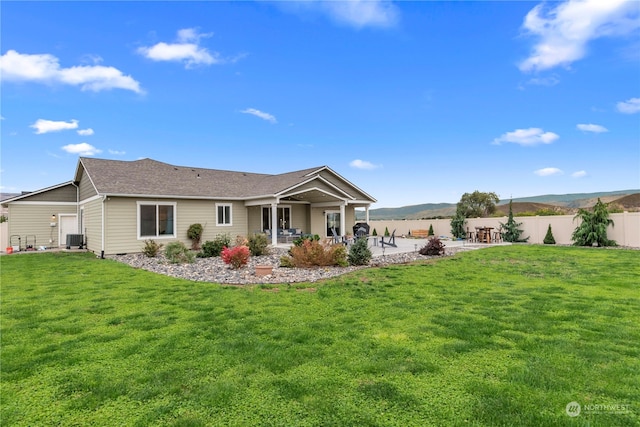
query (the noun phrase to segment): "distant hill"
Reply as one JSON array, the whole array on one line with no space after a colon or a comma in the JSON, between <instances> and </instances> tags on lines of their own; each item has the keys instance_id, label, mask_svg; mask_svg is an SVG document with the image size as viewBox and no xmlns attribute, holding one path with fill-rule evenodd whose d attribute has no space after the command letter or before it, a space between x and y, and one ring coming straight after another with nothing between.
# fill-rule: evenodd
<instances>
[{"instance_id":1,"label":"distant hill","mask_svg":"<svg viewBox=\"0 0 640 427\"><path fill-rule=\"evenodd\" d=\"M593 207L599 198L606 203L614 203L626 209L635 210L640 210L640 189L634 190L624 190L608 192L567 194L561 195L545 195L513 199L513 211L516 215L523 212L533 212L544 209L557 211L566 214L572 214L579 208ZM381 208L369 210L369 217L373 220L408 219L434 218L441 217L452 217L455 213L457 203L428 203L394 208ZM496 208L504 215L508 215L508 200L501 200ZM357 211L356 216L358 220L364 220L364 212Z\"/></svg>"}]
</instances>

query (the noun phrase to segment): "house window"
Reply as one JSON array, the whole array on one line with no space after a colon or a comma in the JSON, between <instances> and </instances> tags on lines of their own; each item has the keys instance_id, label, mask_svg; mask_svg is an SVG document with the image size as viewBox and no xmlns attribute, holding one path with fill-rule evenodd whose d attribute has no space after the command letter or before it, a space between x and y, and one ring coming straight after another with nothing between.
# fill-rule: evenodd
<instances>
[{"instance_id":1,"label":"house window","mask_svg":"<svg viewBox=\"0 0 640 427\"><path fill-rule=\"evenodd\" d=\"M138 216L139 238L162 237L168 237L175 238L175 210L176 206L175 203L152 203L138 202Z\"/></svg>"},{"instance_id":2,"label":"house window","mask_svg":"<svg viewBox=\"0 0 640 427\"><path fill-rule=\"evenodd\" d=\"M232 226L232 204L216 204L216 224L219 226Z\"/></svg>"}]
</instances>

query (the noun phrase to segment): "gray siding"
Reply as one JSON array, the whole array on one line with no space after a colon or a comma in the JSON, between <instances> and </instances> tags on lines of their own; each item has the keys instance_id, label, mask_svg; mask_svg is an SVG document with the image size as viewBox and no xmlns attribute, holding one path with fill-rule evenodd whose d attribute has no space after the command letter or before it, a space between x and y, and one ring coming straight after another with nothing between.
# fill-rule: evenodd
<instances>
[{"instance_id":1,"label":"gray siding","mask_svg":"<svg viewBox=\"0 0 640 427\"><path fill-rule=\"evenodd\" d=\"M320 176L333 184L358 200L369 200L369 197L359 191L349 183L345 181L341 180L331 173L325 170L320 173Z\"/></svg>"},{"instance_id":2,"label":"gray siding","mask_svg":"<svg viewBox=\"0 0 640 427\"><path fill-rule=\"evenodd\" d=\"M102 199L95 199L88 203L81 204L81 208L84 208L83 221L83 228L85 229L80 231L85 235L85 240L87 245L87 249L95 253L100 254L102 249L102 233L101 229L102 225Z\"/></svg>"},{"instance_id":3,"label":"gray siding","mask_svg":"<svg viewBox=\"0 0 640 427\"><path fill-rule=\"evenodd\" d=\"M52 214L55 214L58 218L60 214L76 214L77 209L75 204L64 204L58 203L44 204L42 203L34 204L10 203L9 210L10 219L8 232L9 236L16 235L21 238L23 248L26 242L26 236L35 236L36 246L58 246L59 242L58 233L58 226L54 227L50 227Z\"/></svg>"},{"instance_id":4,"label":"gray siding","mask_svg":"<svg viewBox=\"0 0 640 427\"><path fill-rule=\"evenodd\" d=\"M93 196L98 195L90 180L85 170L83 170L79 185L79 201L85 200Z\"/></svg>"},{"instance_id":5,"label":"gray siding","mask_svg":"<svg viewBox=\"0 0 640 427\"><path fill-rule=\"evenodd\" d=\"M77 189L73 184L69 184L62 187L54 189L37 194L32 195L24 197L19 201L38 202L77 202Z\"/></svg>"},{"instance_id":6,"label":"gray siding","mask_svg":"<svg viewBox=\"0 0 640 427\"><path fill-rule=\"evenodd\" d=\"M138 239L137 210L139 201L176 203L175 219L176 223L176 238L154 238L156 242L165 244L177 240L190 247L192 242L187 237L187 231L190 225L197 223L203 224L204 229L202 241L212 240L219 234L229 234L233 242L237 235L247 236L248 230L247 209L242 202L231 202L233 214L232 226L216 227L215 206L216 202L212 201L161 199L145 199L109 197L105 203L105 254L109 255L121 253L134 253L141 252L144 245L144 239Z\"/></svg>"}]
</instances>

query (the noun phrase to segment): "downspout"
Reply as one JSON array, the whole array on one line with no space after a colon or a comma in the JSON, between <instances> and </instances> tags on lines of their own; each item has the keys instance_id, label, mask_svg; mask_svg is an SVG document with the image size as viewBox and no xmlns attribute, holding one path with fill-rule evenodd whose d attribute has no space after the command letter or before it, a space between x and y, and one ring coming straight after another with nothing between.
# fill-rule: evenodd
<instances>
[{"instance_id":1,"label":"downspout","mask_svg":"<svg viewBox=\"0 0 640 427\"><path fill-rule=\"evenodd\" d=\"M101 259L104 259L105 247L105 203L107 199L107 198L106 194L102 197L101 222L101 256L100 254Z\"/></svg>"}]
</instances>

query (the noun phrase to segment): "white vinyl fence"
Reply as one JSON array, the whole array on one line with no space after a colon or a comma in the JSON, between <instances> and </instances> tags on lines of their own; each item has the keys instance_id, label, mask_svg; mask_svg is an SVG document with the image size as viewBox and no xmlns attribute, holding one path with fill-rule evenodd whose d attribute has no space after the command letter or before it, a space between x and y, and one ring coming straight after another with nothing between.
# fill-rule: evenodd
<instances>
[{"instance_id":1,"label":"white vinyl fence","mask_svg":"<svg viewBox=\"0 0 640 427\"><path fill-rule=\"evenodd\" d=\"M572 244L571 235L580 222L574 215L563 215L559 216L537 216L513 217L517 223L523 223L518 227L523 231L521 238L529 237L527 243L536 244L542 244L549 225L551 225L552 233L557 244ZM452 237L450 219L435 219L433 220L370 220L371 233L375 229L378 235L383 235L386 227L391 234L396 229L396 236L408 235L411 230L428 230L431 224L434 230L434 235ZM608 238L616 241L618 245L622 246L640 248L640 212L626 212L622 213L609 214L615 225L609 227L607 233ZM506 224L508 217L499 217L495 218L471 218L466 220L465 227L474 232L476 227L490 227L499 228L501 223Z\"/></svg>"}]
</instances>

